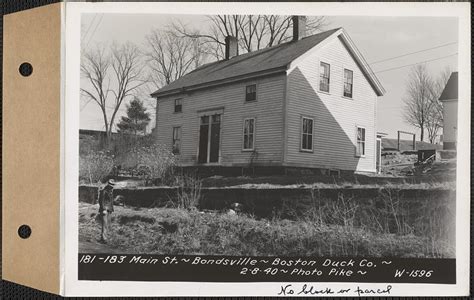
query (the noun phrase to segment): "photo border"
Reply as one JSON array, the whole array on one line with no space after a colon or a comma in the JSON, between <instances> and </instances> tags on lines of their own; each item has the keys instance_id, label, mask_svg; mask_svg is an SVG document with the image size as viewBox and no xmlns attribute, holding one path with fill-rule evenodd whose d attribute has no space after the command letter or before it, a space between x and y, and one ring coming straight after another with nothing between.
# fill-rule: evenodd
<instances>
[{"instance_id":1,"label":"photo border","mask_svg":"<svg viewBox=\"0 0 474 300\"><path fill-rule=\"evenodd\" d=\"M78 281L78 198L79 116L78 112L80 75L80 34L81 14L85 13L180 14L286 14L290 11L294 14L336 16L346 15L357 16L414 16L459 17L458 67L459 75L459 99L467 99L459 101L458 116L458 161L462 158L463 164L457 164L456 177L456 276L458 280L456 285L424 284L422 290L418 284L393 284L393 296L460 296L469 294L470 260L470 250L468 241L470 237L470 188L470 156L467 151L470 147L470 101L471 97L470 86L471 75L470 52L470 14L467 8L470 3L449 2L437 3L296 3L240 3L185 3L181 2L153 3L70 3L65 3L65 30L64 34L65 70L64 96L61 102L64 110L64 169L64 196L63 200L65 226L61 238L64 254L61 264L64 281L64 293L69 296L84 296L88 295L107 296L268 296L276 296L280 290L280 285L292 283L218 283L196 282L146 282ZM337 288L349 288L357 286L364 288L385 288L387 284L365 283L328 283L318 282L317 285Z\"/></svg>"}]
</instances>

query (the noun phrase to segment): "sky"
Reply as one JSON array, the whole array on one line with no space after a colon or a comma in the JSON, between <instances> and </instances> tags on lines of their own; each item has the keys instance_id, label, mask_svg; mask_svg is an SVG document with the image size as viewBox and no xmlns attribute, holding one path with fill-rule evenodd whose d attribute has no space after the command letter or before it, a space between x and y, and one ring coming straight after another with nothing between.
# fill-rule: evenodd
<instances>
[{"instance_id":1,"label":"sky","mask_svg":"<svg viewBox=\"0 0 474 300\"><path fill-rule=\"evenodd\" d=\"M377 122L377 131L387 133L388 137L397 138L397 130L417 133L417 141L420 133L413 127L405 123L403 117L403 100L405 93L408 75L412 64L425 63L432 76L437 76L448 67L452 71L457 71L458 51L458 19L451 17L408 17L332 16L326 18L327 24L324 30L340 27L344 28L367 61L386 90L386 94L378 99ZM81 32L82 46L87 49L116 42L121 43L129 41L141 47L145 45L145 37L154 28L162 29L173 21L179 21L201 30L205 29L208 23L205 16L198 15L104 14L86 14L82 16ZM103 130L104 126L101 117L101 112L97 104L81 100L80 123L80 128L87 129ZM124 105L119 112L120 116L125 114L126 109ZM86 81L81 80L81 87L87 87ZM147 108L153 107L150 102Z\"/></svg>"}]
</instances>

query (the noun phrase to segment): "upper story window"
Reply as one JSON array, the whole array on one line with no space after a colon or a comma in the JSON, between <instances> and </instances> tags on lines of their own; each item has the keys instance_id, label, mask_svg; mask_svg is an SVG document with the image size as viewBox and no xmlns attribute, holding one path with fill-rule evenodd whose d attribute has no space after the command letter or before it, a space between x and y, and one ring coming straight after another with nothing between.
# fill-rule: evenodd
<instances>
[{"instance_id":1,"label":"upper story window","mask_svg":"<svg viewBox=\"0 0 474 300\"><path fill-rule=\"evenodd\" d=\"M256 100L256 84L251 84L253 85L247 85L246 88L246 98L245 96L246 101L252 101Z\"/></svg>"},{"instance_id":2,"label":"upper story window","mask_svg":"<svg viewBox=\"0 0 474 300\"><path fill-rule=\"evenodd\" d=\"M176 154L180 154L181 144L181 127L173 127L172 147L172 153L178 155Z\"/></svg>"},{"instance_id":3,"label":"upper story window","mask_svg":"<svg viewBox=\"0 0 474 300\"><path fill-rule=\"evenodd\" d=\"M249 118L244 120L243 137L243 150L254 150L255 138L255 118Z\"/></svg>"},{"instance_id":4,"label":"upper story window","mask_svg":"<svg viewBox=\"0 0 474 300\"><path fill-rule=\"evenodd\" d=\"M327 92L329 92L330 78L330 65L326 63L322 62L320 64L320 91Z\"/></svg>"},{"instance_id":5,"label":"upper story window","mask_svg":"<svg viewBox=\"0 0 474 300\"><path fill-rule=\"evenodd\" d=\"M361 127L357 127L357 139L356 152L356 156L362 157L365 156L365 150L366 136L366 132L365 128Z\"/></svg>"},{"instance_id":6,"label":"upper story window","mask_svg":"<svg viewBox=\"0 0 474 300\"><path fill-rule=\"evenodd\" d=\"M301 134L302 132L301 141L301 150L306 151L312 151L313 149L313 119L304 117L302 119L302 127Z\"/></svg>"},{"instance_id":7,"label":"upper story window","mask_svg":"<svg viewBox=\"0 0 474 300\"><path fill-rule=\"evenodd\" d=\"M175 99L174 107L174 111L175 113L179 113L182 112L182 99Z\"/></svg>"},{"instance_id":8,"label":"upper story window","mask_svg":"<svg viewBox=\"0 0 474 300\"><path fill-rule=\"evenodd\" d=\"M344 88L343 95L346 97L352 98L353 92L353 71L346 69L344 69Z\"/></svg>"}]
</instances>

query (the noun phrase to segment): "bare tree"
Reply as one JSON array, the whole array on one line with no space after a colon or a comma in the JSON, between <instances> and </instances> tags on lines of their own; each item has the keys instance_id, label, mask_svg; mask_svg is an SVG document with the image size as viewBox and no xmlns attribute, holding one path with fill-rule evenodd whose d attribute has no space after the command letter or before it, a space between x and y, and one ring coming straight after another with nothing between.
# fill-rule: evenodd
<instances>
[{"instance_id":1,"label":"bare tree","mask_svg":"<svg viewBox=\"0 0 474 300\"><path fill-rule=\"evenodd\" d=\"M405 104L405 112L404 116L407 123L420 129L420 140L424 141L425 130L430 143L434 142L443 123L442 114L442 105L439 100L443 88L447 81L448 76L446 71L436 80L430 75L425 65L417 65L412 68L407 85L407 95L404 100Z\"/></svg>"},{"instance_id":2,"label":"bare tree","mask_svg":"<svg viewBox=\"0 0 474 300\"><path fill-rule=\"evenodd\" d=\"M172 82L199 66L202 62L203 55L202 48L200 41L185 37L179 37L177 32L173 28L166 30L162 30L154 29L146 38L147 51L146 54L148 64L151 71L151 79L155 84L157 89Z\"/></svg>"},{"instance_id":3,"label":"bare tree","mask_svg":"<svg viewBox=\"0 0 474 300\"><path fill-rule=\"evenodd\" d=\"M428 139L430 143L435 143L435 141L438 135L439 130L442 128L443 124L442 113L440 114L438 110L434 107L428 114L427 117L426 128L428 136ZM433 101L438 102L438 101L434 99L435 100ZM434 106L438 105L435 103Z\"/></svg>"},{"instance_id":4,"label":"bare tree","mask_svg":"<svg viewBox=\"0 0 474 300\"><path fill-rule=\"evenodd\" d=\"M292 26L291 16L277 15L217 15L208 17L209 25L205 33L194 30L189 30L188 26L181 23L174 23L173 28L183 37L201 40L204 49L207 54L219 60L224 58L225 48L225 36L233 36L237 38L239 42L239 49L240 53L245 53L273 46L291 40ZM326 21L324 17L310 17L307 21L307 25L308 35L321 30L326 25Z\"/></svg>"},{"instance_id":5,"label":"bare tree","mask_svg":"<svg viewBox=\"0 0 474 300\"><path fill-rule=\"evenodd\" d=\"M432 108L432 94L433 82L428 73L425 65L415 65L410 72L407 90L407 97L404 99L405 103L405 121L409 124L420 129L420 140L424 141L424 133L428 121L428 117Z\"/></svg>"},{"instance_id":6,"label":"bare tree","mask_svg":"<svg viewBox=\"0 0 474 300\"><path fill-rule=\"evenodd\" d=\"M83 51L81 62L81 73L83 78L85 78L89 86L81 88L81 95L87 99L87 101L92 101L98 105L101 110L108 142L110 139L112 130L117 113L126 99L133 95L134 90L146 83L146 79L143 75L144 66L140 50L133 44L127 43L123 45L114 45L108 50L104 47L88 51Z\"/></svg>"}]
</instances>

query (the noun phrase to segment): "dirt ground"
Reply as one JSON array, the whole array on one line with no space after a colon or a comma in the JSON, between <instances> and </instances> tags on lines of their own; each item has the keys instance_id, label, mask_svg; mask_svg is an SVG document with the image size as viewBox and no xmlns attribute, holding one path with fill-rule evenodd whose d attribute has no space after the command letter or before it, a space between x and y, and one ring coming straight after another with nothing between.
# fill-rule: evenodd
<instances>
[{"instance_id":1,"label":"dirt ground","mask_svg":"<svg viewBox=\"0 0 474 300\"><path fill-rule=\"evenodd\" d=\"M438 160L429 165L417 167L415 164L417 161L417 154L405 154L397 152L391 152L382 154L382 169L381 176L393 176L397 177L404 176L419 176L423 177L434 176L442 176L448 180L455 181L456 165L456 159Z\"/></svg>"},{"instance_id":2,"label":"dirt ground","mask_svg":"<svg viewBox=\"0 0 474 300\"><path fill-rule=\"evenodd\" d=\"M436 236L429 236L424 233L417 235L411 232L388 233L384 231L367 230L367 226L347 226L346 222L340 223L307 221L304 217L296 221L256 219L249 215L229 215L225 213L188 211L178 209L115 207L112 223L111 237L107 243L99 242L100 226L97 220L98 205L79 203L79 253L88 253L221 253L232 255L286 255L290 254L307 255L370 255L375 256L388 254L405 257L451 257L454 250L450 248L450 243ZM326 176L295 176L229 177L215 176L202 179L202 187L224 187L237 186L253 189L292 185L296 188L302 188L316 184L335 188L360 187L368 188L374 185L378 188L385 187L392 189L415 188L419 189L454 188L456 167L456 159L436 161L421 168L415 166L417 155L392 152L382 156L382 174L351 174L338 177ZM143 186L143 181L118 181L116 188L138 188ZM438 245L435 253L429 248L434 244ZM339 245L341 240L350 241L347 245ZM312 241L311 247L307 247L306 241ZM431 224L440 218L434 218ZM415 228L411 225L406 228ZM328 215L341 215L337 213Z\"/></svg>"},{"instance_id":3,"label":"dirt ground","mask_svg":"<svg viewBox=\"0 0 474 300\"><path fill-rule=\"evenodd\" d=\"M413 169L414 165L417 161L417 154L404 154L397 152L391 152L387 153L382 153L382 169L381 171L382 175L405 176Z\"/></svg>"},{"instance_id":4,"label":"dirt ground","mask_svg":"<svg viewBox=\"0 0 474 300\"><path fill-rule=\"evenodd\" d=\"M311 219L311 214L295 219L256 219L250 215L225 212L217 212L163 208L139 208L117 207L113 214L108 240L106 244L99 242L100 226L96 218L98 206L84 203L79 203L79 253L135 253L162 254L167 253L197 255L280 256L345 256L349 255L377 257L389 256L400 257L454 257L454 249L451 243L442 236L437 236L415 232L390 232L365 225L356 225L358 221L354 220L349 222L344 216L336 220L333 213L329 213L320 219ZM410 228L419 228L414 223ZM360 218L360 222L367 220Z\"/></svg>"},{"instance_id":5,"label":"dirt ground","mask_svg":"<svg viewBox=\"0 0 474 300\"><path fill-rule=\"evenodd\" d=\"M230 187L253 188L264 188L285 186L304 187L308 185L321 185L321 187L334 187L375 186L415 184L438 184L451 183L455 182L456 166L456 159L444 160L436 161L429 165L421 167L416 167L417 158L417 154L409 153L401 153L397 151L387 152L382 154L382 169L380 174L342 174L339 176L317 175L292 175L254 176L241 176L235 177L213 176L200 179L203 188L217 188ZM120 189L132 189L145 187L144 181L135 179L117 181L115 188Z\"/></svg>"},{"instance_id":6,"label":"dirt ground","mask_svg":"<svg viewBox=\"0 0 474 300\"><path fill-rule=\"evenodd\" d=\"M80 241L79 246L79 253L100 253L117 254L124 253L124 252L119 250L118 248L109 246L109 245L102 243L98 241L94 242L86 241Z\"/></svg>"}]
</instances>

